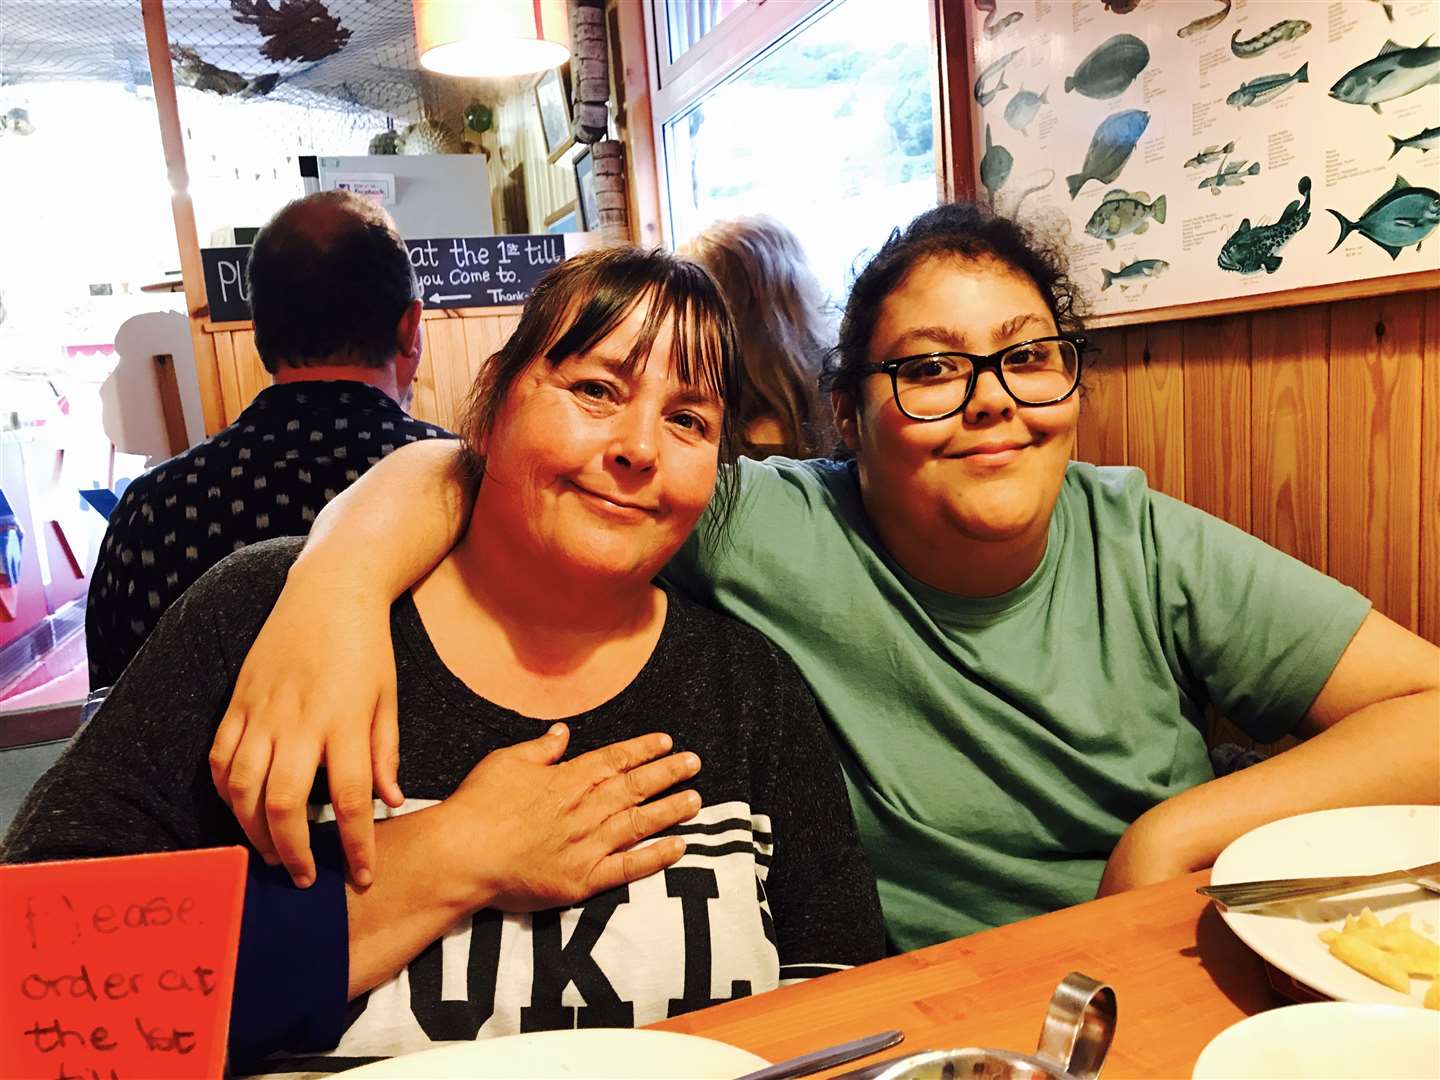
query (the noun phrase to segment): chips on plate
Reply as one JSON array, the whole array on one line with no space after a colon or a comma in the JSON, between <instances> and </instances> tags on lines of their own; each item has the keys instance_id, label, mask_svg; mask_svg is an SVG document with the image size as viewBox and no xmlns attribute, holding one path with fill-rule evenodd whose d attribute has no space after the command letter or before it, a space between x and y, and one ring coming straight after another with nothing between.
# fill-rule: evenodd
<instances>
[{"instance_id":1,"label":"chips on plate","mask_svg":"<svg viewBox=\"0 0 1440 1080\"><path fill-rule=\"evenodd\" d=\"M1360 973L1401 993L1409 993L1411 977L1433 980L1423 1000L1423 1007L1440 1010L1440 945L1413 929L1409 914L1400 914L1385 924L1367 907L1358 915L1348 915L1343 930L1323 930L1318 937L1328 945L1332 955Z\"/></svg>"}]
</instances>

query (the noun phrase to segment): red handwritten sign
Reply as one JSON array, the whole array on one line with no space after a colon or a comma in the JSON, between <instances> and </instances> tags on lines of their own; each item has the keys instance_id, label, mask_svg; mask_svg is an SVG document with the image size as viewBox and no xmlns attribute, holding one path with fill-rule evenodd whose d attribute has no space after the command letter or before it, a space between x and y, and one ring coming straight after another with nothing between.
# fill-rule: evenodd
<instances>
[{"instance_id":1,"label":"red handwritten sign","mask_svg":"<svg viewBox=\"0 0 1440 1080\"><path fill-rule=\"evenodd\" d=\"M0 867L0 1077L48 1080L163 1080L222 1076L243 901L247 854L235 847L185 852Z\"/></svg>"}]
</instances>

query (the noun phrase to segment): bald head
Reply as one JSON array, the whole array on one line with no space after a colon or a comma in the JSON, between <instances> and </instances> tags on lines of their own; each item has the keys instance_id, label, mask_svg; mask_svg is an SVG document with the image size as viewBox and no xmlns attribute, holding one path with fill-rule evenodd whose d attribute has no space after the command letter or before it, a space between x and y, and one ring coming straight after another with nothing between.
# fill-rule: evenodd
<instances>
[{"instance_id":1,"label":"bald head","mask_svg":"<svg viewBox=\"0 0 1440 1080\"><path fill-rule=\"evenodd\" d=\"M347 191L320 191L291 202L273 217L265 228L307 240L319 248L328 247L340 236L368 225L388 230L399 237L392 218L378 204Z\"/></svg>"},{"instance_id":2,"label":"bald head","mask_svg":"<svg viewBox=\"0 0 1440 1080\"><path fill-rule=\"evenodd\" d=\"M268 371L274 373L283 365L381 367L395 360L396 328L419 292L406 247L389 215L377 205L348 192L326 190L289 203L258 234L252 248L248 274L257 350Z\"/></svg>"}]
</instances>

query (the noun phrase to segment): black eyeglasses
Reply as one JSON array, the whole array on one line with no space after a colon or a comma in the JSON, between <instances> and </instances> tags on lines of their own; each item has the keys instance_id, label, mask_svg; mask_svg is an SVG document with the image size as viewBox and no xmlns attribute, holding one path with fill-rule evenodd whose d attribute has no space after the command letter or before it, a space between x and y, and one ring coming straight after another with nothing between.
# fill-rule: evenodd
<instances>
[{"instance_id":1,"label":"black eyeglasses","mask_svg":"<svg viewBox=\"0 0 1440 1080\"><path fill-rule=\"evenodd\" d=\"M940 421L963 411L970 401L980 373L993 370L1005 391L1021 406L1040 406L1058 404L1070 396L1079 384L1085 340L1081 335L1060 335L1029 340L983 356L958 352L937 352L915 355L862 366L861 370L869 374L889 374L896 404L904 416L919 421Z\"/></svg>"}]
</instances>

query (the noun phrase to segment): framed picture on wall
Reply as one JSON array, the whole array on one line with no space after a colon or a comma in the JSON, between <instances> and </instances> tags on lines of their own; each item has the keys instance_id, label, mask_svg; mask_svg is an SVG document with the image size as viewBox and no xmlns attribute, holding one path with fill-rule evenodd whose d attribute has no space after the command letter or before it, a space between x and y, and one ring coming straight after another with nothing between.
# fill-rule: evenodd
<instances>
[{"instance_id":1,"label":"framed picture on wall","mask_svg":"<svg viewBox=\"0 0 1440 1080\"><path fill-rule=\"evenodd\" d=\"M548 215L545 220L545 232L553 234L571 233L581 231L578 201L573 201Z\"/></svg>"},{"instance_id":2,"label":"framed picture on wall","mask_svg":"<svg viewBox=\"0 0 1440 1080\"><path fill-rule=\"evenodd\" d=\"M540 118L543 137L549 162L554 163L574 142L565 82L559 69L551 69L543 74L535 88L536 103Z\"/></svg>"},{"instance_id":3,"label":"framed picture on wall","mask_svg":"<svg viewBox=\"0 0 1440 1080\"><path fill-rule=\"evenodd\" d=\"M588 147L574 160L574 165L581 225L584 230L591 230L598 227L598 206L596 195L593 157Z\"/></svg>"}]
</instances>

